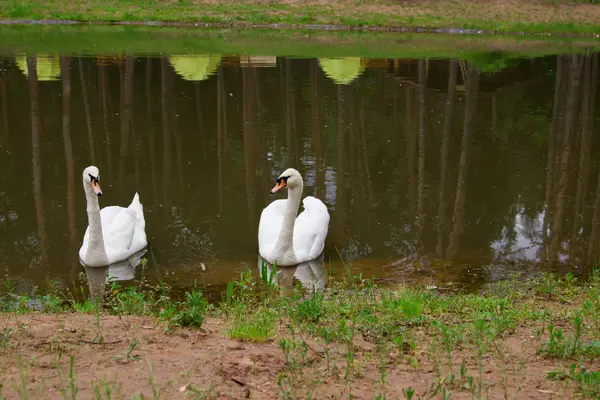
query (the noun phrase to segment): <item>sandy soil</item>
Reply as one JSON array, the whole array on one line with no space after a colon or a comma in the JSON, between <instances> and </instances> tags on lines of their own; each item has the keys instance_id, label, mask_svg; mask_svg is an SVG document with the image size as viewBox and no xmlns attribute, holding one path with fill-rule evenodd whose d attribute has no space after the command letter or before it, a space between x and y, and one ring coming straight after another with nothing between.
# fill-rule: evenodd
<instances>
[{"instance_id":1,"label":"sandy soil","mask_svg":"<svg viewBox=\"0 0 600 400\"><path fill-rule=\"evenodd\" d=\"M93 398L94 389L112 387L113 398L129 398L143 393L146 398L152 398L153 386L161 398L276 399L283 394L278 382L278 374L290 371L278 342L274 340L264 343L249 343L228 339L223 333L225 326L217 320L209 319L201 330L178 329L168 332L152 318L103 316L98 329L97 317L90 315L64 314L53 315L35 314L19 315L0 315L0 327L4 333L11 330L7 340L2 340L0 350L0 380L3 386L1 393L9 399L19 398L18 391L27 386L31 398L63 398L64 389L69 399L69 356L75 356L74 380L78 399ZM403 398L402 389L412 386L419 395L431 388L438 379L427 348L417 349L412 355L416 361L409 363L406 355L391 351L385 366L385 386L381 385L380 362L369 356L375 345L359 337L354 343L354 371L349 385L345 378L344 348L332 347L329 353L329 371L321 343L306 338L310 348L299 367L294 388L289 397L322 399L347 398L349 389L355 399L372 399L379 393L386 393L388 398ZM535 340L530 331L519 331L498 345L498 351L483 357L483 379L489 399L512 398L527 399L554 399L575 398L569 382L555 382L547 379L545 374L557 368L558 363L535 355ZM464 359L470 375L478 377L477 359L469 349L460 349L453 354L455 372L458 376L460 361ZM452 391L452 399L472 398L469 390L458 387ZM124 357L134 339L137 344L128 358ZM104 344L97 344L94 338L102 333ZM441 365L442 372L447 368L442 354ZM587 366L598 369L600 364ZM19 367L19 355L23 361Z\"/></svg>"}]
</instances>

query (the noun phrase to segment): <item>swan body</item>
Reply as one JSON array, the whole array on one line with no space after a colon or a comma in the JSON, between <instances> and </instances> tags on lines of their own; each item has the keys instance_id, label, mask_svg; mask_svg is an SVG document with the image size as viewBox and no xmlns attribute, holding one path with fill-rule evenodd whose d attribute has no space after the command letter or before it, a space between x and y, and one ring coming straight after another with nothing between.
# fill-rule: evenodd
<instances>
[{"instance_id":1,"label":"swan body","mask_svg":"<svg viewBox=\"0 0 600 400\"><path fill-rule=\"evenodd\" d=\"M258 236L260 256L269 263L279 266L286 266L295 265L315 259L322 254L327 234L330 217L326 206L321 200L308 195L303 201L304 211L298 215L298 210L303 187L302 176L294 169L288 169L282 173L277 180L278 184L270 193L274 193L284 187L288 188L288 200L275 200L262 211L260 219Z\"/></svg>"},{"instance_id":2,"label":"swan body","mask_svg":"<svg viewBox=\"0 0 600 400\"><path fill-rule=\"evenodd\" d=\"M111 206L99 209L98 198L102 193L99 186L99 173L96 167L92 166L85 169L83 175L83 182L87 200L88 226L84 235L83 242L79 252L80 259L85 266L92 267L98 267L110 265L127 259L147 246L147 240L145 230L145 222L142 205L139 200L139 196L136 192L130 205L126 208L118 206Z\"/></svg>"}]
</instances>

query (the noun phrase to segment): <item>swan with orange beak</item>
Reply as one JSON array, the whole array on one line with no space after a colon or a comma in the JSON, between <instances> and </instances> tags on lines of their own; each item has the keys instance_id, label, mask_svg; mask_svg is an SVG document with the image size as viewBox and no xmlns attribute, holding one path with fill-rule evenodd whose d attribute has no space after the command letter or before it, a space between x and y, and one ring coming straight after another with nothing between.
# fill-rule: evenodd
<instances>
[{"instance_id":1,"label":"swan with orange beak","mask_svg":"<svg viewBox=\"0 0 600 400\"><path fill-rule=\"evenodd\" d=\"M258 235L260 256L270 263L280 266L287 266L294 265L315 259L321 255L324 249L325 239L327 235L330 218L327 208L322 201L312 196L307 196L303 201L304 211L298 215L298 211L303 189L303 178L296 169L288 168L276 180L276 184L269 193L274 194L284 189L288 191L287 199L275 200L261 212Z\"/></svg>"},{"instance_id":2,"label":"swan with orange beak","mask_svg":"<svg viewBox=\"0 0 600 400\"><path fill-rule=\"evenodd\" d=\"M79 253L80 260L86 267L101 267L125 260L134 254L144 249L147 245L145 230L145 221L143 213L143 207L136 192L130 205L126 208L118 206L109 206L100 210L99 203L99 198L102 194L100 183L100 174L97 166L88 166L83 172L83 185L86 196L87 206L88 224Z\"/></svg>"}]
</instances>

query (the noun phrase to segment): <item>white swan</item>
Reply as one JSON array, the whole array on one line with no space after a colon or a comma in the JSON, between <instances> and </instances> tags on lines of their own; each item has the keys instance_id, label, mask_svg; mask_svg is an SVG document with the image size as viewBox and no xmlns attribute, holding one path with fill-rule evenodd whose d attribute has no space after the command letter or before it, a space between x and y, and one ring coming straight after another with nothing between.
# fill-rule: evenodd
<instances>
[{"instance_id":1,"label":"white swan","mask_svg":"<svg viewBox=\"0 0 600 400\"><path fill-rule=\"evenodd\" d=\"M145 231L145 223L142 204L138 201L140 196L136 193L131 204L126 208L115 206L106 207L100 210L98 198L102 193L99 183L100 178L98 167L90 166L83 171L83 184L86 196L87 204L88 224L79 253L80 260L85 266L92 267L106 266L126 259L146 247L147 241Z\"/></svg>"},{"instance_id":2,"label":"white swan","mask_svg":"<svg viewBox=\"0 0 600 400\"><path fill-rule=\"evenodd\" d=\"M271 195L284 187L288 189L288 200L275 200L264 209L261 215L258 234L259 246L259 255L269 263L279 266L286 266L295 265L315 259L323 252L325 240L327 234L330 217L327 209L323 202L309 195L303 200L304 210L301 214L297 215L303 188L303 179L297 170L291 168L284 171L276 180L277 184L271 191Z\"/></svg>"}]
</instances>

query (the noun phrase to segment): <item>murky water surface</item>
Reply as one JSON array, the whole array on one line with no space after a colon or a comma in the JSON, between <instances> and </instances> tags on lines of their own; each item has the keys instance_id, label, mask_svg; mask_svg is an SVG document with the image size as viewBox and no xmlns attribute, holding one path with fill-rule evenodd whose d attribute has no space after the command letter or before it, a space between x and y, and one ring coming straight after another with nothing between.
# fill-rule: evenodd
<instances>
[{"instance_id":1,"label":"murky water surface","mask_svg":"<svg viewBox=\"0 0 600 400\"><path fill-rule=\"evenodd\" d=\"M81 173L90 163L100 167L103 192L100 205L128 205L137 190L145 207L146 229L150 245L145 271L125 265L112 268L119 280L159 273L172 287L184 289L198 281L217 289L249 268L257 272L258 252L257 231L261 210L275 198L268 193L277 175L288 167L296 167L305 178L305 195L315 195L326 203L332 216L323 263L285 270L279 279L289 285L296 279L322 285L328 276L346 274L340 259L351 260L355 272L389 281L431 278L437 286L475 288L515 271L534 273L550 268L582 272L599 256L600 184L600 141L594 132L600 129L598 54L556 56L518 60L492 72L460 60L366 59L303 59L262 56L65 56L33 54L0 56L0 267L19 288L75 285L82 268L77 255L87 223Z\"/></svg>"}]
</instances>

